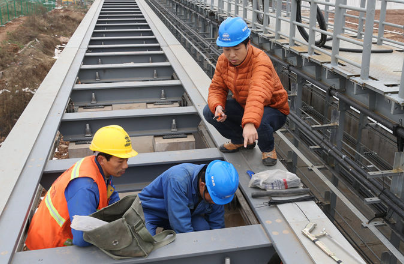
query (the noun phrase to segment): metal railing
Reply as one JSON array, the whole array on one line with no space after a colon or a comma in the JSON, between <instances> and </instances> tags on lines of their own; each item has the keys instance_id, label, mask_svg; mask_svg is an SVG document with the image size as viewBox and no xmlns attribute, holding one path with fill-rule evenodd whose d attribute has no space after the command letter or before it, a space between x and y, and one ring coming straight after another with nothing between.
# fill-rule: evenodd
<instances>
[{"instance_id":1,"label":"metal railing","mask_svg":"<svg viewBox=\"0 0 404 264\"><path fill-rule=\"evenodd\" d=\"M375 39L378 52L391 52L393 48L404 49L404 43L393 39L384 34L393 32L398 36L403 36L404 26L386 21L387 3L393 3L397 5L404 4L404 0L377 0L380 7L379 19L375 21L376 0L361 0L360 7L347 5L347 0L307 0L301 1L300 10L304 10L301 16L301 22L297 22L296 15L298 8L298 1L290 0L248 0L190 0L189 2L199 3L216 11L219 16L240 16L249 24L253 30L260 31L264 34L272 34L275 41L288 37L290 47L303 44L308 46L308 55L312 56L319 52L331 57L331 67L338 67L338 61L360 68L360 81L364 83L371 79L369 74L371 57L373 52L371 43ZM343 49L341 43L358 45L362 54L361 59L355 61L341 53ZM332 45L326 49L315 44L319 35L326 36L328 41L332 39ZM307 42L295 35L297 26L308 32L308 38ZM325 28L321 29L316 21L318 12L317 7L319 7L325 23ZM404 76L402 76L398 96L404 101ZM392 49L388 51L382 44L393 45ZM349 32L356 35L356 39L345 35ZM356 21L346 21L348 17ZM387 25L390 29L385 31ZM286 27L288 23L290 28Z\"/></svg>"},{"instance_id":2,"label":"metal railing","mask_svg":"<svg viewBox=\"0 0 404 264\"><path fill-rule=\"evenodd\" d=\"M48 0L0 0L0 26L2 26L14 19L23 16L39 13L46 11L49 11L55 8L57 2Z\"/></svg>"}]
</instances>

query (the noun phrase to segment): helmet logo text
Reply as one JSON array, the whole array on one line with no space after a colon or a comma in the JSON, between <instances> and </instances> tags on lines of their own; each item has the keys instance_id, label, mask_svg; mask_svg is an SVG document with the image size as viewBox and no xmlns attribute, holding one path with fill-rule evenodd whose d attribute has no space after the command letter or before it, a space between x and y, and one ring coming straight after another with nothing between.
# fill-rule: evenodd
<instances>
[{"instance_id":1,"label":"helmet logo text","mask_svg":"<svg viewBox=\"0 0 404 264\"><path fill-rule=\"evenodd\" d=\"M230 35L228 33L224 33L222 36L223 41L231 41Z\"/></svg>"},{"instance_id":2,"label":"helmet logo text","mask_svg":"<svg viewBox=\"0 0 404 264\"><path fill-rule=\"evenodd\" d=\"M131 141L129 137L130 136L125 136L125 138L126 142L125 147L127 147L131 145Z\"/></svg>"}]
</instances>

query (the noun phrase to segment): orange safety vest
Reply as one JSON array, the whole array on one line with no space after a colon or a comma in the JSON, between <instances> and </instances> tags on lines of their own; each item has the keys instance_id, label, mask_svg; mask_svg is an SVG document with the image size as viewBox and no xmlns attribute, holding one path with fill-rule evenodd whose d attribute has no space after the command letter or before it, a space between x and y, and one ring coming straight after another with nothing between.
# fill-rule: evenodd
<instances>
[{"instance_id":1,"label":"orange safety vest","mask_svg":"<svg viewBox=\"0 0 404 264\"><path fill-rule=\"evenodd\" d=\"M95 161L95 156L89 156L80 160L56 179L41 202L39 207L32 219L28 232L26 242L26 246L31 250L59 247L72 245L73 236L71 230L69 213L67 203L65 196L65 190L71 180L81 177L88 177L93 179L98 186L99 194L98 210L107 206L108 202L107 187L103 177Z\"/></svg>"}]
</instances>

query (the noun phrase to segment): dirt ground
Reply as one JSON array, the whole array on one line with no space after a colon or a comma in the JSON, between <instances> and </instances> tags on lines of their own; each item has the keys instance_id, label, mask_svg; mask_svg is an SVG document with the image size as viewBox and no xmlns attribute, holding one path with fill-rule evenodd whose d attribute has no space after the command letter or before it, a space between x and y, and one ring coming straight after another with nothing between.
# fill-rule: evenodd
<instances>
[{"instance_id":1,"label":"dirt ground","mask_svg":"<svg viewBox=\"0 0 404 264\"><path fill-rule=\"evenodd\" d=\"M393 40L397 41L404 42L404 29L390 26L385 26L385 30L384 37ZM386 22L399 25L404 25L404 10L387 10L386 15ZM349 17L345 20L354 23L358 23L358 19L357 19ZM376 10L375 15L375 20L379 20L380 16L380 10ZM379 24L374 23L374 32L375 36L378 32L378 30ZM360 13L355 11L349 12L349 13L353 15L357 15ZM357 29L358 28L354 25L349 25L349 24L346 26ZM365 20L363 23L365 24Z\"/></svg>"},{"instance_id":2,"label":"dirt ground","mask_svg":"<svg viewBox=\"0 0 404 264\"><path fill-rule=\"evenodd\" d=\"M59 45L65 45L85 15L87 8L71 5L67 8L55 9L49 12L45 12L31 16L17 18L8 23L4 27L0 27L0 146L27 105L37 89L40 85L55 61L55 48Z\"/></svg>"},{"instance_id":3,"label":"dirt ground","mask_svg":"<svg viewBox=\"0 0 404 264\"><path fill-rule=\"evenodd\" d=\"M24 17L20 17L15 19L8 23L3 27L0 27L0 43L4 42L3 41L7 40L7 36L8 32L12 32L14 31L20 26L24 23L27 18L25 15Z\"/></svg>"},{"instance_id":4,"label":"dirt ground","mask_svg":"<svg viewBox=\"0 0 404 264\"><path fill-rule=\"evenodd\" d=\"M387 10L386 15L386 22L394 24L401 26L402 28L389 26L385 25L385 30L384 37L395 41L404 42L404 29L402 25L404 25L404 9L398 9L396 10ZM357 18L346 16L345 19L346 23L345 24L346 27L357 30L358 26L359 19ZM377 37L379 24L375 22L373 26L373 35ZM380 19L380 10L375 10L375 21ZM307 8L302 10L302 15L308 17L309 12ZM349 15L359 16L359 12L355 11L348 11ZM333 19L335 14L329 13L329 22L334 23ZM365 16L364 14L363 27L363 33L365 29Z\"/></svg>"}]
</instances>

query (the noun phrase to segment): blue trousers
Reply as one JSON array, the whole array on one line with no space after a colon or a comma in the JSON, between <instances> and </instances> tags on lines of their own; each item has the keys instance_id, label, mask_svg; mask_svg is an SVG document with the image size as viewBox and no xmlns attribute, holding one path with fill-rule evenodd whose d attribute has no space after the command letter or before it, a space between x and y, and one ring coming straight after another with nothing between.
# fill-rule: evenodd
<instances>
[{"instance_id":1,"label":"blue trousers","mask_svg":"<svg viewBox=\"0 0 404 264\"><path fill-rule=\"evenodd\" d=\"M157 226L158 227L162 227L164 229L168 230L172 230L172 227L171 227L168 219L163 219L151 214L145 213L146 227L149 232L153 237L156 233ZM191 223L194 230L195 231L197 231L210 230L210 226L208 222L206 220L203 215L196 215L191 217Z\"/></svg>"},{"instance_id":2,"label":"blue trousers","mask_svg":"<svg viewBox=\"0 0 404 264\"><path fill-rule=\"evenodd\" d=\"M224 107L226 111L227 119L223 122L218 122L213 119L214 115L206 104L203 112L205 120L214 126L222 136L230 140L234 144L244 144L244 139L242 135L243 131L241 124L244 113L244 108L234 99L229 99ZM257 129L258 137L258 145L261 152L271 152L274 148L274 140L273 133L285 124L287 116L278 110L270 107L264 107L264 113L260 125Z\"/></svg>"}]
</instances>

